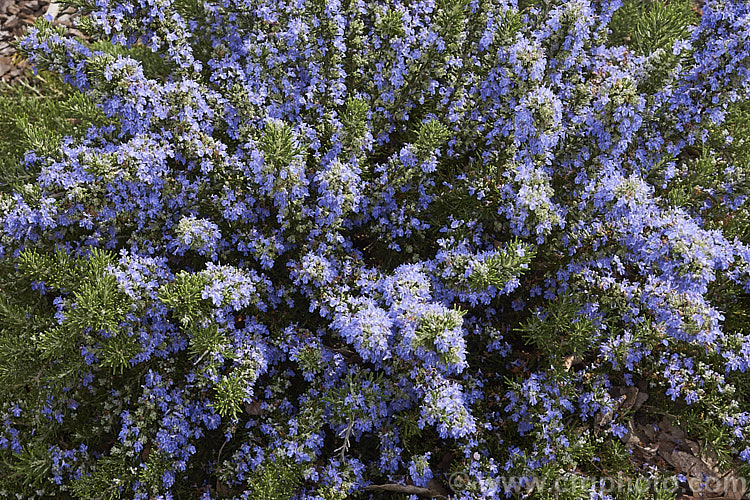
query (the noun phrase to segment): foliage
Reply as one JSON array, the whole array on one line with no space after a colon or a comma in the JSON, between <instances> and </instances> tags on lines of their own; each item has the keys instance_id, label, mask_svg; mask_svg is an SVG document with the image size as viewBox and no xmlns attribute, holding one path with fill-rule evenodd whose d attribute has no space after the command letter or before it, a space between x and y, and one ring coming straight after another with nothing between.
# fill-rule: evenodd
<instances>
[{"instance_id":1,"label":"foliage","mask_svg":"<svg viewBox=\"0 0 750 500\"><path fill-rule=\"evenodd\" d=\"M94 102L85 95L66 85L54 74L46 73L31 76L30 81L20 80L17 86L13 87L4 83L0 84L0 136L4 140L0 144L0 190L7 192L24 184L34 182L36 172L29 172L24 169L22 164L24 153L28 150L35 150L46 155L57 155L60 140L66 135L81 136L91 124L104 124L105 118Z\"/></svg>"},{"instance_id":2,"label":"foliage","mask_svg":"<svg viewBox=\"0 0 750 500\"><path fill-rule=\"evenodd\" d=\"M693 430L702 419L704 436L727 464L750 459L750 338L745 331L750 283L749 171L750 167L750 8L745 1L713 0L698 14L687 1L590 1L286 2L75 0L92 43L67 37L43 20L31 28L19 46L40 71L37 82L50 99L6 89L0 98L0 127L7 136L0 171L0 471L0 498L258 498L339 499L371 496L373 484L449 489L452 498L504 498L502 479L597 476L591 464L603 460L637 475L618 440L629 417L617 410L616 387L645 384L663 408ZM584 483L570 495L598 495L596 484ZM622 498L647 498L628 490Z\"/></svg>"}]
</instances>

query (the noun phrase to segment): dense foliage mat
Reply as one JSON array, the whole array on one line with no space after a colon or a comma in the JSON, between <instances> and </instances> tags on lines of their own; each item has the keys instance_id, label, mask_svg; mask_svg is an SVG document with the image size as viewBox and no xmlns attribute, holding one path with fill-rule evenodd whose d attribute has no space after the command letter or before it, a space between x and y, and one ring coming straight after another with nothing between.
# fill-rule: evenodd
<instances>
[{"instance_id":1,"label":"dense foliage mat","mask_svg":"<svg viewBox=\"0 0 750 500\"><path fill-rule=\"evenodd\" d=\"M0 206L0 495L12 498L157 498L346 499L395 493L470 499L510 497L503 478L598 474L613 466L630 474L655 474L632 463L622 443L630 416L621 405L622 388L639 387L652 398L639 412L672 416L710 447L727 468L750 460L750 337L745 333L750 285L750 130L750 7L740 0L709 1L699 12L686 1L348 1L81 0L82 29L94 43L73 40L40 19L19 46L41 72L52 101L2 94L18 111L0 113L0 126L13 141L3 145ZM666 498L661 491L598 493L596 484L568 494L568 498Z\"/></svg>"}]
</instances>

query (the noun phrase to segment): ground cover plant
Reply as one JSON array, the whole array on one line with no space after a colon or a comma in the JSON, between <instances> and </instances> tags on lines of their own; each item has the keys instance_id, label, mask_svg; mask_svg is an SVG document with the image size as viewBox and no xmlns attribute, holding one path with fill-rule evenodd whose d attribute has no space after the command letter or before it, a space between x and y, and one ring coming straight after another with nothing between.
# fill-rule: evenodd
<instances>
[{"instance_id":1,"label":"ground cover plant","mask_svg":"<svg viewBox=\"0 0 750 500\"><path fill-rule=\"evenodd\" d=\"M750 339L744 331L750 290L749 145L750 8L746 2L645 2L444 0L415 2L117 1L77 1L88 42L70 39L41 19L19 45L59 98L44 105L63 110L78 128L66 132L68 121L23 121L25 110L0 116L0 126L17 141L4 146L0 202L0 496L11 498L152 498L347 499L403 495L479 499L525 495L505 488L505 477L552 478L567 474L600 476L613 467L633 476L660 473L634 464L624 445L632 416L622 402L631 387L650 394L640 413L671 417L711 447L720 466L736 469L750 460ZM580 489L554 493L561 498L669 498L669 491L607 491L582 481Z\"/></svg>"}]
</instances>

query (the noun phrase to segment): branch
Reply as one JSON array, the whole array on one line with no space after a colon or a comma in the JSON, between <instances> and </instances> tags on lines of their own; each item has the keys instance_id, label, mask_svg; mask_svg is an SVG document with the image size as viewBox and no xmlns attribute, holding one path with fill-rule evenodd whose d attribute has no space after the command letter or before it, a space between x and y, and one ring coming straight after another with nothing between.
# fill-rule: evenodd
<instances>
[{"instance_id":1,"label":"branch","mask_svg":"<svg viewBox=\"0 0 750 500\"><path fill-rule=\"evenodd\" d=\"M431 498L447 499L448 498L434 490L427 488L419 487L411 485L389 484L384 484L382 485L371 485L364 488L367 491L374 491L398 493L407 494L412 495L410 494Z\"/></svg>"}]
</instances>

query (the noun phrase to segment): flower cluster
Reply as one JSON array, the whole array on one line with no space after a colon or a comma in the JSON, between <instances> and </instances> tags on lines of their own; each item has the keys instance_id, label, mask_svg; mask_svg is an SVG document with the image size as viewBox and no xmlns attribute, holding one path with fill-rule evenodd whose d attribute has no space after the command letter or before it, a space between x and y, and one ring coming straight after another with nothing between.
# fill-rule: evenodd
<instances>
[{"instance_id":1,"label":"flower cluster","mask_svg":"<svg viewBox=\"0 0 750 500\"><path fill-rule=\"evenodd\" d=\"M0 495L148 498L331 499L407 485L466 500L505 497L499 477L553 467L574 467L586 436L615 440L626 433L616 394L624 386L646 387L675 413L697 414L727 429L724 445L746 462L750 457L750 411L743 399L750 384L750 339L740 326L750 287L748 154L750 134L738 120L750 91L750 6L738 0L709 0L698 17L684 19L673 37L613 43L621 1L367 1L81 0L93 45L71 40L40 20L20 44L36 67L57 73L96 103L112 121L62 143L56 155L27 154L24 166L35 182L0 193L0 265L15 277L11 288L0 290L0 464L44 463L18 480L0 477ZM466 471L462 485L448 482L449 470Z\"/></svg>"}]
</instances>

